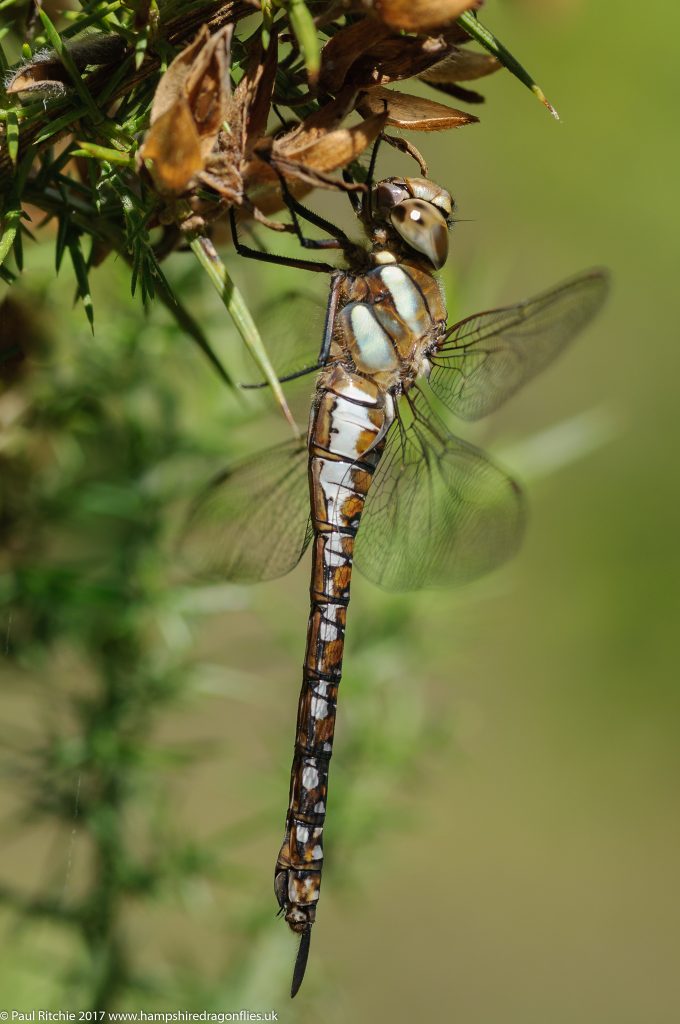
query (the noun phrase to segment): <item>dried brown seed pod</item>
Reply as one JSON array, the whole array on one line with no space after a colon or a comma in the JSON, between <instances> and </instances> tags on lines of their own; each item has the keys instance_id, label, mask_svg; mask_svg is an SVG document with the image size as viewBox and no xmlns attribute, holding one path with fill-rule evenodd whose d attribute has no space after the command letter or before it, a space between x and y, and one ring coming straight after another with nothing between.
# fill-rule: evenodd
<instances>
[{"instance_id":1,"label":"dried brown seed pod","mask_svg":"<svg viewBox=\"0 0 680 1024\"><path fill-rule=\"evenodd\" d=\"M370 9L384 24L393 29L420 32L436 29L449 24L467 10L476 9L481 6L480 0L371 0Z\"/></svg>"},{"instance_id":2,"label":"dried brown seed pod","mask_svg":"<svg viewBox=\"0 0 680 1024\"><path fill-rule=\"evenodd\" d=\"M185 191L196 174L204 167L205 161L215 144L226 114L230 93L229 65L230 45L233 27L228 25L211 37L205 25L192 43L177 56L159 82L152 105L150 126L139 152L139 159L147 168L158 190L163 193L179 194Z\"/></svg>"}]
</instances>

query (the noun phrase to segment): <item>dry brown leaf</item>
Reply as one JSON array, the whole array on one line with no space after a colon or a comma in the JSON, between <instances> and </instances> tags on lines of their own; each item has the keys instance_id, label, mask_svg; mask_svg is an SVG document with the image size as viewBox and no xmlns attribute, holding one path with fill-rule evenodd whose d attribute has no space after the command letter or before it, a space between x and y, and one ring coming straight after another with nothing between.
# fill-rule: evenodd
<instances>
[{"instance_id":1,"label":"dry brown leaf","mask_svg":"<svg viewBox=\"0 0 680 1024\"><path fill-rule=\"evenodd\" d=\"M140 157L150 174L159 192L177 194L184 192L192 178L203 166L201 143L186 99L180 97L175 103L156 119L146 135L144 143L139 152Z\"/></svg>"},{"instance_id":2,"label":"dry brown leaf","mask_svg":"<svg viewBox=\"0 0 680 1024\"><path fill-rule=\"evenodd\" d=\"M441 84L447 84L462 81L472 81L493 73L500 69L501 65L499 61L490 54L475 52L456 47L441 60L419 75L422 79L430 83Z\"/></svg>"},{"instance_id":3,"label":"dry brown leaf","mask_svg":"<svg viewBox=\"0 0 680 1024\"><path fill-rule=\"evenodd\" d=\"M436 131L450 129L479 121L476 116L430 100L388 89L377 87L362 95L357 105L357 110L365 117L376 114L387 106L387 124L404 129L419 131Z\"/></svg>"},{"instance_id":4,"label":"dry brown leaf","mask_svg":"<svg viewBox=\"0 0 680 1024\"><path fill-rule=\"evenodd\" d=\"M247 71L236 90L243 112L243 144L241 159L246 160L250 157L259 138L265 133L277 69L278 41L275 33L271 31L269 49L264 53L261 48L257 49L252 57Z\"/></svg>"},{"instance_id":5,"label":"dry brown leaf","mask_svg":"<svg viewBox=\"0 0 680 1024\"><path fill-rule=\"evenodd\" d=\"M285 204L282 195L278 176L271 166L260 159L255 158L247 166L244 173L244 181L245 191L254 208L259 210L265 215L277 212L284 208ZM288 181L288 188L295 198L300 199L310 191L313 186L294 178Z\"/></svg>"},{"instance_id":6,"label":"dry brown leaf","mask_svg":"<svg viewBox=\"0 0 680 1024\"><path fill-rule=\"evenodd\" d=\"M186 93L188 102L201 142L201 146L204 157L212 149L224 122L231 93L231 87L229 75L230 47L233 25L228 25L209 40L195 60L186 81Z\"/></svg>"},{"instance_id":7,"label":"dry brown leaf","mask_svg":"<svg viewBox=\"0 0 680 1024\"><path fill-rule=\"evenodd\" d=\"M264 138L255 152L276 171L286 176L314 186L337 188L346 186L329 175L340 168L346 166L359 156L377 137L386 124L386 114L383 109L359 123L345 128L341 127L341 123L350 111L354 109L357 93L352 89L345 89L337 97L315 112L289 132L274 139Z\"/></svg>"},{"instance_id":8,"label":"dry brown leaf","mask_svg":"<svg viewBox=\"0 0 680 1024\"><path fill-rule=\"evenodd\" d=\"M179 194L187 189L192 179L204 166L208 154L213 150L226 115L230 96L229 57L233 26L228 25L211 37L205 25L193 41L172 62L158 84L151 109L151 123L139 152L139 158L148 169L158 190L165 193Z\"/></svg>"},{"instance_id":9,"label":"dry brown leaf","mask_svg":"<svg viewBox=\"0 0 680 1024\"><path fill-rule=\"evenodd\" d=\"M466 11L480 7L479 0L374 0L371 10L391 29L422 32L440 27L453 21Z\"/></svg>"},{"instance_id":10,"label":"dry brown leaf","mask_svg":"<svg viewBox=\"0 0 680 1024\"><path fill-rule=\"evenodd\" d=\"M345 117L354 109L357 93L354 88L344 89L332 100L311 114L287 133L278 137L274 143L274 148L281 152L285 152L290 155L297 150L307 147L340 126Z\"/></svg>"},{"instance_id":11,"label":"dry brown leaf","mask_svg":"<svg viewBox=\"0 0 680 1024\"><path fill-rule=\"evenodd\" d=\"M346 75L346 84L357 89L364 89L371 86L384 85L421 74L448 54L452 45L442 37L420 37L401 36L385 39L374 45L354 62Z\"/></svg>"},{"instance_id":12,"label":"dry brown leaf","mask_svg":"<svg viewBox=\"0 0 680 1024\"><path fill-rule=\"evenodd\" d=\"M386 123L386 114L382 111L351 127L338 129L325 134L307 146L284 154L289 160L293 160L313 172L328 173L348 165L373 143ZM274 164L278 154L274 154L272 161Z\"/></svg>"},{"instance_id":13,"label":"dry brown leaf","mask_svg":"<svg viewBox=\"0 0 680 1024\"><path fill-rule=\"evenodd\" d=\"M233 205L240 205L245 201L244 174L256 144L265 130L270 106L277 65L277 39L272 33L268 50L264 54L259 44L254 50L249 61L247 70L226 105L225 118L229 130L220 131L217 149L210 154L200 175L200 180L218 193L225 200Z\"/></svg>"},{"instance_id":14,"label":"dry brown leaf","mask_svg":"<svg viewBox=\"0 0 680 1024\"><path fill-rule=\"evenodd\" d=\"M342 29L330 38L322 49L319 81L320 87L332 94L336 94L344 84L350 68L360 56L389 34L387 27L374 19L362 19Z\"/></svg>"},{"instance_id":15,"label":"dry brown leaf","mask_svg":"<svg viewBox=\"0 0 680 1024\"><path fill-rule=\"evenodd\" d=\"M161 78L156 89L151 109L150 124L152 125L171 108L181 98L186 98L186 84L194 62L210 37L207 27L203 26L191 44L178 54Z\"/></svg>"},{"instance_id":16,"label":"dry brown leaf","mask_svg":"<svg viewBox=\"0 0 680 1024\"><path fill-rule=\"evenodd\" d=\"M272 162L272 166L276 165L276 170L289 181L301 182L310 189L317 188L323 188L331 190L358 191L364 190L364 186L359 184L350 184L338 179L334 174L315 169L285 156L278 156Z\"/></svg>"}]
</instances>

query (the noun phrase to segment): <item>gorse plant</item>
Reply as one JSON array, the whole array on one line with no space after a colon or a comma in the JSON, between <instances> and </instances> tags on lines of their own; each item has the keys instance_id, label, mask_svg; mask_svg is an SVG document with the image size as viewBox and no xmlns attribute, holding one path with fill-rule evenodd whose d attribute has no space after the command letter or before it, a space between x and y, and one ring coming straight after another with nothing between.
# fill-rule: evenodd
<instances>
[{"instance_id":1,"label":"gorse plant","mask_svg":"<svg viewBox=\"0 0 680 1024\"><path fill-rule=\"evenodd\" d=\"M357 159L380 136L413 156L425 171L424 161L411 142L386 130L440 131L475 122L475 115L385 87L415 77L433 89L475 105L482 96L459 84L492 73L504 64L547 102L527 72L477 19L473 0L449 0L445 3L382 0L378 3L262 3L259 13L247 2L213 3L92 3L61 15L66 27L57 28L44 7L28 8L19 0L4 0L0 42L5 94L0 116L0 272L9 284L24 265L23 244L38 223L53 222L56 269L65 256L73 263L80 297L91 325L94 321L89 275L115 252L128 261L131 291L139 290L144 301L158 296L227 382L228 376L198 325L170 288L161 267L165 256L188 241L214 282L284 410L285 402L252 318L206 237L212 224L231 210L274 231L292 231L292 224L271 217L283 207L286 189L300 196L315 188L360 189L364 173ZM467 46L474 39L486 49L478 53Z\"/></svg>"},{"instance_id":2,"label":"gorse plant","mask_svg":"<svg viewBox=\"0 0 680 1024\"><path fill-rule=\"evenodd\" d=\"M27 821L58 824L64 837L71 832L86 837L86 870L68 878L69 844L62 845L42 892L36 896L34 883L0 890L0 896L24 917L44 919L79 937L88 955L72 982L79 1004L102 1010L131 985L137 972L126 956L121 917L125 900L147 898L175 876L205 867L208 852L175 835L161 815L133 850L128 817L144 791L146 802L158 800L150 764L160 756L147 742L153 721L176 695L185 667L180 652L158 640L158 623L168 608L159 543L164 526L167 493L147 475L183 445L169 387L152 368L153 356L144 350L150 336L125 315L92 346L70 337L71 357L58 348L47 360L46 351L57 340L46 327L45 298L35 291L32 312L23 295L2 308L3 326L21 328L24 362L13 361L14 377L0 402L4 427L0 513L3 547L0 593L6 621L4 661L24 679L46 678L35 699L51 709L45 734L31 736L21 744L27 767L21 771ZM69 683L58 665L64 649L73 652ZM56 304L54 290L47 289L51 315Z\"/></svg>"}]
</instances>

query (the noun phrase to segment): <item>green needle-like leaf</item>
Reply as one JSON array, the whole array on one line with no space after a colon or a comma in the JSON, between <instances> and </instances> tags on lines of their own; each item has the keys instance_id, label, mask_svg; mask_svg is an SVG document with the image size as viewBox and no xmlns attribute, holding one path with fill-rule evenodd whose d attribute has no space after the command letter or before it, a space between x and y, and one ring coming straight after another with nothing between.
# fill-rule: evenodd
<instances>
[{"instance_id":1,"label":"green needle-like leaf","mask_svg":"<svg viewBox=\"0 0 680 1024\"><path fill-rule=\"evenodd\" d=\"M121 151L88 142L80 141L76 144L79 148L72 151L72 156L81 156L130 167L134 167L134 157Z\"/></svg>"},{"instance_id":2,"label":"green needle-like leaf","mask_svg":"<svg viewBox=\"0 0 680 1024\"><path fill-rule=\"evenodd\" d=\"M1 223L2 229L0 236L0 267L12 249L18 229L21 213L21 209L11 209L4 212Z\"/></svg>"},{"instance_id":3,"label":"green needle-like leaf","mask_svg":"<svg viewBox=\"0 0 680 1024\"><path fill-rule=\"evenodd\" d=\"M10 158L13 164L16 165L18 156L19 144L19 126L16 111L13 109L8 109L5 114L7 138L7 147Z\"/></svg>"},{"instance_id":4,"label":"green needle-like leaf","mask_svg":"<svg viewBox=\"0 0 680 1024\"><path fill-rule=\"evenodd\" d=\"M465 12L457 20L460 25L478 42L489 52L495 56L509 71L531 90L557 121L560 119L557 111L547 99L540 87L514 56L507 49L477 18L472 12Z\"/></svg>"},{"instance_id":5,"label":"green needle-like leaf","mask_svg":"<svg viewBox=\"0 0 680 1024\"><path fill-rule=\"evenodd\" d=\"M303 0L288 0L286 5L291 26L298 42L304 61L310 83L314 84L318 78L321 62L320 50L321 46L317 30L310 12Z\"/></svg>"},{"instance_id":6,"label":"green needle-like leaf","mask_svg":"<svg viewBox=\"0 0 680 1024\"><path fill-rule=\"evenodd\" d=\"M80 235L74 231L70 235L67 243L78 285L78 293L82 301L92 331L94 334L94 320L93 307L88 275L87 265L83 255L80 243Z\"/></svg>"},{"instance_id":7,"label":"green needle-like leaf","mask_svg":"<svg viewBox=\"0 0 680 1024\"><path fill-rule=\"evenodd\" d=\"M0 70L3 74L8 70L9 64L7 57L2 47L1 43L5 36L9 34L10 30L10 26L6 26L0 29Z\"/></svg>"}]
</instances>

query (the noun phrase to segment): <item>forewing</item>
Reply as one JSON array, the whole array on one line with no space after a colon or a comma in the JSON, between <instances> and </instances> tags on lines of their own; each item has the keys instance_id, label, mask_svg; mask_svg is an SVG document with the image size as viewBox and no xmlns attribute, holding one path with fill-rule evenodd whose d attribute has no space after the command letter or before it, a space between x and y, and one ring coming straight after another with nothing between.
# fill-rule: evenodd
<instances>
[{"instance_id":1,"label":"forewing","mask_svg":"<svg viewBox=\"0 0 680 1024\"><path fill-rule=\"evenodd\" d=\"M595 315L603 304L608 288L608 276L604 271L594 270L582 274L520 304L474 315L453 326L447 333L439 349L431 355L432 369L429 381L434 394L456 415L467 420L476 420L493 411L553 360Z\"/></svg>"},{"instance_id":2,"label":"forewing","mask_svg":"<svg viewBox=\"0 0 680 1024\"><path fill-rule=\"evenodd\" d=\"M250 582L283 576L299 562L311 537L309 490L307 472L307 448L298 441L290 441L266 451L224 472L212 481L195 502L180 541L180 558L193 574L203 578Z\"/></svg>"},{"instance_id":3,"label":"forewing","mask_svg":"<svg viewBox=\"0 0 680 1024\"><path fill-rule=\"evenodd\" d=\"M477 448L449 434L439 419L433 414L422 392L409 393L409 423L400 415L390 429L385 450L368 493L356 541L355 564L369 578L387 590L412 590L470 581L504 562L517 551L523 532L523 501L520 487Z\"/></svg>"}]
</instances>

